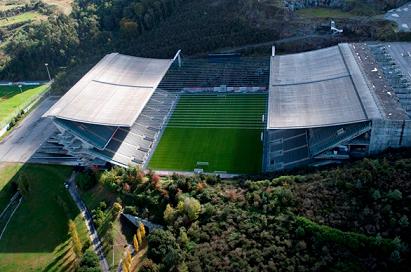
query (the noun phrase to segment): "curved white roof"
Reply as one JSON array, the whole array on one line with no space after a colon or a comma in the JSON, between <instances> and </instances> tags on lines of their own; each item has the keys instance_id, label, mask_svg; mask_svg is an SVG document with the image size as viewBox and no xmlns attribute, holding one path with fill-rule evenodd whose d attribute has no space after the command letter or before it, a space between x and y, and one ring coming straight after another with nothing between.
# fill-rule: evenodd
<instances>
[{"instance_id":1,"label":"curved white roof","mask_svg":"<svg viewBox=\"0 0 411 272\"><path fill-rule=\"evenodd\" d=\"M135 121L168 70L173 61L170 59L156 59L140 58L114 53L107 55L64 95L44 116L50 116L68 120L92 124L115 126L130 127Z\"/></svg>"},{"instance_id":2,"label":"curved white roof","mask_svg":"<svg viewBox=\"0 0 411 272\"><path fill-rule=\"evenodd\" d=\"M341 45L309 52L272 57L271 64L267 128L271 129L304 128L338 125L365 121L379 116L379 111L350 49L348 44Z\"/></svg>"}]
</instances>

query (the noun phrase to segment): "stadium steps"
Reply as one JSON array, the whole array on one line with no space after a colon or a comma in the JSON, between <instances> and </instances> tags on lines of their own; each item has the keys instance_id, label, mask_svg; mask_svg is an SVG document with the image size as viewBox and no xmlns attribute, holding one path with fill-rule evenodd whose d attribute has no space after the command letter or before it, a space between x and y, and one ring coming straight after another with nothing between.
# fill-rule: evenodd
<instances>
[{"instance_id":1,"label":"stadium steps","mask_svg":"<svg viewBox=\"0 0 411 272\"><path fill-rule=\"evenodd\" d=\"M309 143L311 156L315 156L319 154L344 142L349 141L370 130L371 128L369 122L360 123L342 126L338 126L322 128L315 128L309 130Z\"/></svg>"}]
</instances>

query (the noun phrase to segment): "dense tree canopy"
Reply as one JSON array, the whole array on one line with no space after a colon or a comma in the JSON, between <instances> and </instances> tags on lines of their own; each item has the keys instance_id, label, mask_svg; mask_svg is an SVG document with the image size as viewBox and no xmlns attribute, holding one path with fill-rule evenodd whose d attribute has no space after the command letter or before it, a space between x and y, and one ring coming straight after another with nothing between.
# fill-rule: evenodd
<instances>
[{"instance_id":1,"label":"dense tree canopy","mask_svg":"<svg viewBox=\"0 0 411 272\"><path fill-rule=\"evenodd\" d=\"M411 157L407 152L397 157L386 154L386 159L367 159L344 166L303 175L282 176L265 180L243 179L224 183L214 176L185 177L177 175L160 180L153 172L142 178L141 171L135 168L125 169L115 168L102 174L100 182L120 195L127 208L133 206L135 213L157 223L163 224L165 228L153 231L148 236L148 253L144 271L192 271L382 271L405 270L409 265L410 228L409 223L411 186L408 182L411 178ZM130 183L130 188L125 191L123 183Z\"/></svg>"}]
</instances>

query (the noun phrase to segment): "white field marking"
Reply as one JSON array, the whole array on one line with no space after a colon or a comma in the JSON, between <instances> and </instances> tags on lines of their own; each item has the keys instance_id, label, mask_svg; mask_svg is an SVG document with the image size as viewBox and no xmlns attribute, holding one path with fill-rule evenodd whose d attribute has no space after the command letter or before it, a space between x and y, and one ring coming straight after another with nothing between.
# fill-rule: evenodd
<instances>
[{"instance_id":1,"label":"white field marking","mask_svg":"<svg viewBox=\"0 0 411 272\"><path fill-rule=\"evenodd\" d=\"M0 235L0 240L1 240L4 233L6 229L14 214L20 205L22 200L22 197L21 199L20 197L19 202L16 207L13 211L8 220Z\"/></svg>"}]
</instances>

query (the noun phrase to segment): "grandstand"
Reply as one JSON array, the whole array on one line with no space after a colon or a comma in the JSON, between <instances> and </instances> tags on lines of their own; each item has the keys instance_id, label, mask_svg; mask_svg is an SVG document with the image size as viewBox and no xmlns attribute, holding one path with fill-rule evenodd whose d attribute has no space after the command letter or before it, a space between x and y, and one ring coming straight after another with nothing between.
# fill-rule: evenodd
<instances>
[{"instance_id":1,"label":"grandstand","mask_svg":"<svg viewBox=\"0 0 411 272\"><path fill-rule=\"evenodd\" d=\"M33 162L65 163L75 165L103 165L107 163L123 166L137 165L158 170L226 173L254 173L264 171L277 171L305 165L318 166L377 153L389 147L411 146L411 43L359 43L355 44L343 44L308 52L286 55L275 55L275 48L271 58L244 58L237 55L211 55L207 58L197 59L184 58L178 53L174 59L163 60L132 57L115 53L107 55L43 116L52 117L58 130L40 148L32 158Z\"/></svg>"},{"instance_id":2,"label":"grandstand","mask_svg":"<svg viewBox=\"0 0 411 272\"><path fill-rule=\"evenodd\" d=\"M138 58L114 53L106 56L91 70L63 97L43 116L52 117L58 130L40 149L34 156L32 160L47 159L55 161L59 159L65 162L85 165L96 164L100 165L106 162L122 166L134 164L144 165L150 155L152 149L159 136L176 99L176 95L162 90L157 87L174 60L163 60Z\"/></svg>"},{"instance_id":3,"label":"grandstand","mask_svg":"<svg viewBox=\"0 0 411 272\"><path fill-rule=\"evenodd\" d=\"M338 44L340 45L304 53L280 56L272 55L271 60L267 129L264 139L264 171L276 171L304 165L321 165L338 162L354 157L360 157L379 152L389 147L411 146L411 125L407 106L408 100L402 94L405 90L389 91L387 85L396 88L407 88L409 80L399 76L401 69L396 67L395 61L388 54L384 56L374 55L370 52L386 53L385 47L380 45L352 44ZM380 69L384 71L385 76L378 74ZM410 68L409 64L403 66ZM394 72L399 73L392 76Z\"/></svg>"}]
</instances>

